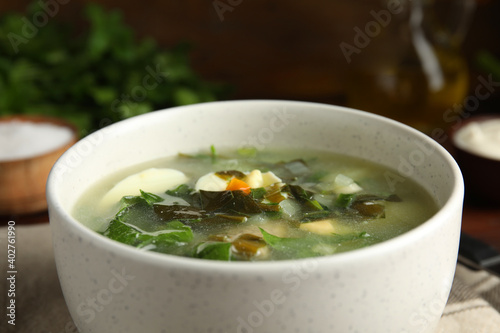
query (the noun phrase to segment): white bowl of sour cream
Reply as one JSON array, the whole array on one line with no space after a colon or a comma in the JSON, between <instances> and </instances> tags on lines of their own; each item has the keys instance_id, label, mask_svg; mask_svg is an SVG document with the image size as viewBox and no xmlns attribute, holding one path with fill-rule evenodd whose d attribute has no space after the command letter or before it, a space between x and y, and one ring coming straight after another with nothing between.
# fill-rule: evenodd
<instances>
[{"instance_id":1,"label":"white bowl of sour cream","mask_svg":"<svg viewBox=\"0 0 500 333\"><path fill-rule=\"evenodd\" d=\"M500 169L500 116L490 115L473 117L462 123L461 126L454 130L452 134L452 142L455 149L455 155L463 173L466 186L466 192L467 196L476 201L500 202L500 196L497 189L500 185L500 177L497 176Z\"/></svg>"}]
</instances>

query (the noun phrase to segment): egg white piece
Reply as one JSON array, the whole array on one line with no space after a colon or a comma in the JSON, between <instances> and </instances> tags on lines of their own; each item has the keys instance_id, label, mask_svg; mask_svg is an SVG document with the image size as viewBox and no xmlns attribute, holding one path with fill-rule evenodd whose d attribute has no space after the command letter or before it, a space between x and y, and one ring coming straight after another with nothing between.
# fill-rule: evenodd
<instances>
[{"instance_id":1,"label":"egg white piece","mask_svg":"<svg viewBox=\"0 0 500 333\"><path fill-rule=\"evenodd\" d=\"M197 191L201 190L208 191L224 191L227 187L228 182L215 174L214 172L211 172L199 178L195 185L195 190Z\"/></svg>"},{"instance_id":2,"label":"egg white piece","mask_svg":"<svg viewBox=\"0 0 500 333\"><path fill-rule=\"evenodd\" d=\"M100 202L99 208L103 209L108 208L119 201L123 196L134 195L140 195L140 190L155 193L163 192L176 187L187 182L189 178L182 172L174 169L164 168L150 168L129 176L117 183L112 189L107 192Z\"/></svg>"}]
</instances>

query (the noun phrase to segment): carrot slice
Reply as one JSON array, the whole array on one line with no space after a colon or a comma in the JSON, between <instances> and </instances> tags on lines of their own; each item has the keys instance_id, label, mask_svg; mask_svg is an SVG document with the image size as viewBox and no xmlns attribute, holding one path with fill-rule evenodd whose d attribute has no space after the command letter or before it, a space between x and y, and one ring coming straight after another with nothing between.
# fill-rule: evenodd
<instances>
[{"instance_id":1,"label":"carrot slice","mask_svg":"<svg viewBox=\"0 0 500 333\"><path fill-rule=\"evenodd\" d=\"M245 182L237 178L233 177L227 186L226 190L231 191L233 191L238 190L243 192L246 194L250 194L251 190L250 191L250 186Z\"/></svg>"}]
</instances>

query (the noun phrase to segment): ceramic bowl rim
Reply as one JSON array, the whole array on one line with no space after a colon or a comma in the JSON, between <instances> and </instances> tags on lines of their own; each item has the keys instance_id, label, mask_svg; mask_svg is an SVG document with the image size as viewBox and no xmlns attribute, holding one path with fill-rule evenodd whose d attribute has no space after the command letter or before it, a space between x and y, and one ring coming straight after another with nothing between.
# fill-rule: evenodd
<instances>
[{"instance_id":1,"label":"ceramic bowl rim","mask_svg":"<svg viewBox=\"0 0 500 333\"><path fill-rule=\"evenodd\" d=\"M261 103L278 105L289 104L300 105L304 107L325 108L331 111L350 112L398 127L409 133L412 137L416 137L429 143L436 149L447 162L447 166L453 173L453 188L450 195L436 214L422 224L407 232L386 241L364 248L328 256L288 260L253 262L230 262L203 260L147 251L141 251L133 247L110 239L92 230L76 220L59 201L57 197L55 166L52 170L47 183L47 199L49 203L49 218L52 210L56 211L63 223L68 225L76 233L92 242L103 250L122 254L132 261L138 261L157 267L169 267L173 265L185 269L218 271L237 273L252 271L265 272L280 271L294 266L302 262L315 261L320 265L340 265L365 259L380 257L399 248L403 248L428 235L438 228L449 217L458 211L457 205L462 205L464 189L462 176L459 168L455 161L447 151L436 142L424 134L408 126L390 119L363 111L348 108L339 106L313 102L306 102L286 100L261 100L241 100L212 102L168 108L137 116L144 120L148 118L154 119L158 112L169 112L173 115L179 112L183 112L187 109L203 108L203 105L221 103L227 104L252 103L256 104ZM135 116L104 128L109 131L125 126L138 119ZM67 155L71 153L71 148L61 156L56 165ZM96 135L97 131L90 135Z\"/></svg>"}]
</instances>

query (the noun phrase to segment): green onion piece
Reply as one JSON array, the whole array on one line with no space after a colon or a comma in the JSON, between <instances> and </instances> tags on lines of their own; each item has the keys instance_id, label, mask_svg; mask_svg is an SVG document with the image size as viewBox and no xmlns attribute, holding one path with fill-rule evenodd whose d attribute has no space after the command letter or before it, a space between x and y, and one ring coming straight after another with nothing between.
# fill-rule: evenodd
<instances>
[{"instance_id":1,"label":"green onion piece","mask_svg":"<svg viewBox=\"0 0 500 333\"><path fill-rule=\"evenodd\" d=\"M329 217L332 216L332 212L327 210L318 210L320 211L316 211L306 212L304 213L302 218L301 223L306 223L312 221L324 219Z\"/></svg>"},{"instance_id":2,"label":"green onion piece","mask_svg":"<svg viewBox=\"0 0 500 333\"><path fill-rule=\"evenodd\" d=\"M211 145L210 147L211 155L212 163L214 163L215 162L217 157L216 150L214 145Z\"/></svg>"},{"instance_id":3,"label":"green onion piece","mask_svg":"<svg viewBox=\"0 0 500 333\"><path fill-rule=\"evenodd\" d=\"M348 208L354 201L356 197L356 194L346 194L342 193L338 195L336 202L336 206L343 208Z\"/></svg>"},{"instance_id":4,"label":"green onion piece","mask_svg":"<svg viewBox=\"0 0 500 333\"><path fill-rule=\"evenodd\" d=\"M312 199L314 200L307 199L306 201L310 209L321 211L324 210L323 206L316 200Z\"/></svg>"},{"instance_id":5,"label":"green onion piece","mask_svg":"<svg viewBox=\"0 0 500 333\"><path fill-rule=\"evenodd\" d=\"M237 150L237 153L242 156L251 157L255 157L257 154L257 149L254 147L242 147Z\"/></svg>"}]
</instances>

